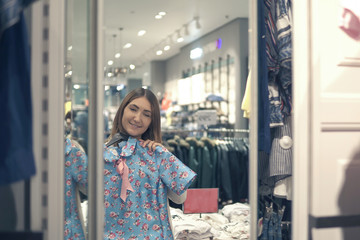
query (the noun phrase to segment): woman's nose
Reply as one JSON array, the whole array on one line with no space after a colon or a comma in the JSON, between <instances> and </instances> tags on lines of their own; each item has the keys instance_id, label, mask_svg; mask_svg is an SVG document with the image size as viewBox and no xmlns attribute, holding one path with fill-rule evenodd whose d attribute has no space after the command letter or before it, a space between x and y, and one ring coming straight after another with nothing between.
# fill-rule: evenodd
<instances>
[{"instance_id":1,"label":"woman's nose","mask_svg":"<svg viewBox=\"0 0 360 240\"><path fill-rule=\"evenodd\" d=\"M141 118L140 113L135 113L134 115L134 119L136 122L140 122Z\"/></svg>"}]
</instances>

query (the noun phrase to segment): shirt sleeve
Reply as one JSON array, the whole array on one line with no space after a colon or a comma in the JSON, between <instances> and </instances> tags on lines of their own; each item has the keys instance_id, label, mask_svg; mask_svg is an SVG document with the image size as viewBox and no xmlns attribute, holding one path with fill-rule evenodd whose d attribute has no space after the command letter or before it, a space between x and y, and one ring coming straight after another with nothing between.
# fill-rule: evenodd
<instances>
[{"instance_id":1,"label":"shirt sleeve","mask_svg":"<svg viewBox=\"0 0 360 240\"><path fill-rule=\"evenodd\" d=\"M88 175L88 161L86 153L79 148L74 145L70 139L66 139L65 142L65 174L70 177L76 182L78 183L80 188L87 189Z\"/></svg>"},{"instance_id":2,"label":"shirt sleeve","mask_svg":"<svg viewBox=\"0 0 360 240\"><path fill-rule=\"evenodd\" d=\"M162 148L158 147L156 153L155 157L159 164L159 170L161 179L163 182L170 190L178 195L180 195L184 193L195 179L196 173L184 164L177 158L165 148Z\"/></svg>"}]
</instances>

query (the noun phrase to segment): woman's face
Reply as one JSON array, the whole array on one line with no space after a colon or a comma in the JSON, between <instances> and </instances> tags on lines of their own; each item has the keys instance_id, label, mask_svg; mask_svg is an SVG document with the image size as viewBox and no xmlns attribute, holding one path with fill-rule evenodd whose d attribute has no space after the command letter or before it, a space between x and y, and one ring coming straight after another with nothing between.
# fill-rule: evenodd
<instances>
[{"instance_id":1,"label":"woman's face","mask_svg":"<svg viewBox=\"0 0 360 240\"><path fill-rule=\"evenodd\" d=\"M151 105L149 101L148 101L146 97L140 97L132 101L125 107L122 119L122 125L126 132L131 136L138 139L141 138L142 134L146 131L151 123Z\"/></svg>"}]
</instances>

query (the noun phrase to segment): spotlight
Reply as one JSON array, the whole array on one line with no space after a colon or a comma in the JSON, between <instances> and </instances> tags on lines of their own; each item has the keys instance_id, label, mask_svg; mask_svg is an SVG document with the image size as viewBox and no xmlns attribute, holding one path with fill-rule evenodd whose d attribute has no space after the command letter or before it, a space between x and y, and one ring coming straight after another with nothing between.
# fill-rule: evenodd
<instances>
[{"instance_id":1,"label":"spotlight","mask_svg":"<svg viewBox=\"0 0 360 240\"><path fill-rule=\"evenodd\" d=\"M179 43L184 41L184 38L181 36L180 31L181 30L177 30L177 42Z\"/></svg>"},{"instance_id":2,"label":"spotlight","mask_svg":"<svg viewBox=\"0 0 360 240\"><path fill-rule=\"evenodd\" d=\"M131 43L126 43L123 48L126 49L130 48L132 45Z\"/></svg>"},{"instance_id":3,"label":"spotlight","mask_svg":"<svg viewBox=\"0 0 360 240\"><path fill-rule=\"evenodd\" d=\"M137 35L139 36L143 36L146 32L145 30L140 30Z\"/></svg>"}]
</instances>

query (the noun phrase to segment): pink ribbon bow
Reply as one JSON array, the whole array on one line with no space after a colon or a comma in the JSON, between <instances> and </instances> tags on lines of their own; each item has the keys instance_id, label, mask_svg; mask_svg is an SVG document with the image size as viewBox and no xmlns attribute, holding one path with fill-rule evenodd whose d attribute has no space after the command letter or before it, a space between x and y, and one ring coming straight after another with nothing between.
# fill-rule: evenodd
<instances>
[{"instance_id":1,"label":"pink ribbon bow","mask_svg":"<svg viewBox=\"0 0 360 240\"><path fill-rule=\"evenodd\" d=\"M117 169L116 170L120 175L122 179L121 193L120 195L121 199L125 202L127 197L127 190L134 191L132 187L128 178L129 173L129 169L127 165L126 166L126 161L124 158L120 158L118 161Z\"/></svg>"}]
</instances>

